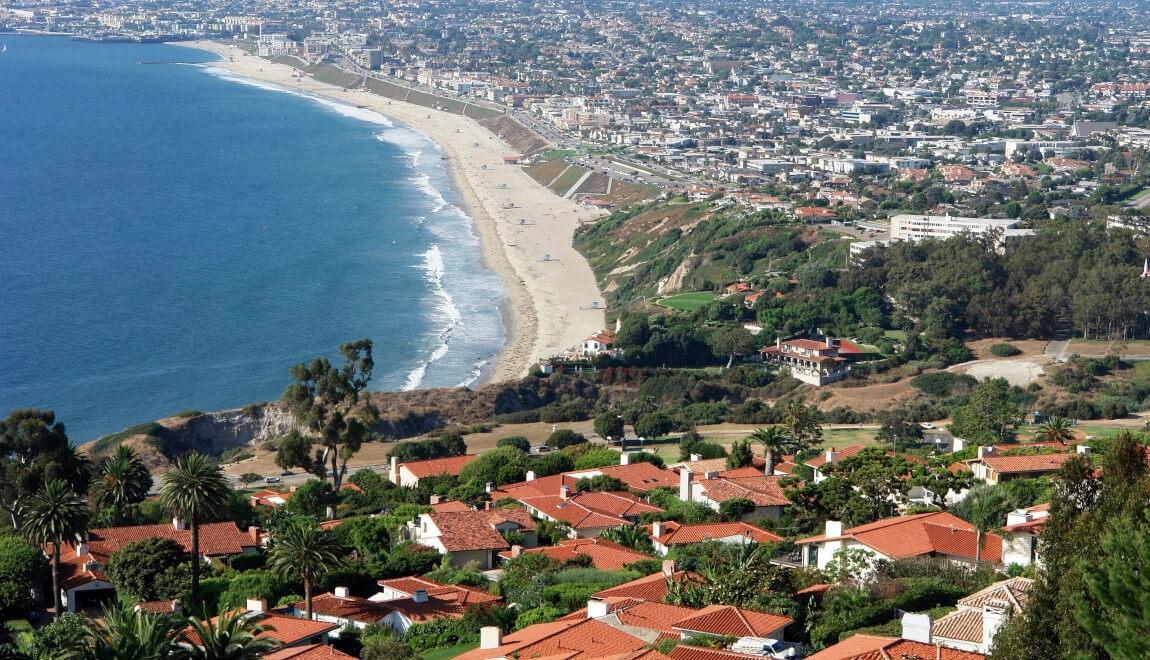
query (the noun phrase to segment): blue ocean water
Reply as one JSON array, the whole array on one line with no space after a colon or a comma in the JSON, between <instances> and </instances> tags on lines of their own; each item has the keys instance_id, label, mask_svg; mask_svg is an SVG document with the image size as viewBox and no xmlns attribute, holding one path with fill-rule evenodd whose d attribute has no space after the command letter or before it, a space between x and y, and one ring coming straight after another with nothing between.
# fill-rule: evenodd
<instances>
[{"instance_id":1,"label":"blue ocean water","mask_svg":"<svg viewBox=\"0 0 1150 660\"><path fill-rule=\"evenodd\" d=\"M338 344L365 336L375 340L375 390L471 384L505 342L500 310L505 293L496 275L484 267L471 220L456 206L439 150L429 139L373 113L234 78L210 64L214 56L190 49L158 44L94 44L47 37L0 35L8 50L0 54L0 416L17 407L51 407L78 442L187 409L212 410L277 398L287 385L289 367L318 355L335 355Z\"/></svg>"}]
</instances>

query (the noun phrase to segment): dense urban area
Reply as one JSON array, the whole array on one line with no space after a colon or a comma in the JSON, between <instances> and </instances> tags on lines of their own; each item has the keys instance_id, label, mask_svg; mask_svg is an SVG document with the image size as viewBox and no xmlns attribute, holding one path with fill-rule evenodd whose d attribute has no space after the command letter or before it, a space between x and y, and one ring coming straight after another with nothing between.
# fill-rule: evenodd
<instances>
[{"instance_id":1,"label":"dense urban area","mask_svg":"<svg viewBox=\"0 0 1150 660\"><path fill-rule=\"evenodd\" d=\"M597 213L573 237L602 291L608 326L562 354L542 357L525 378L468 389L374 392L371 339L284 371L282 399L228 412L186 411L75 447L51 410L13 410L0 423L0 621L4 658L437 658L945 660L1150 657L1150 212L1150 7L1144 2L769 2L613 1L314 3L4 1L0 29L105 41L216 40L312 79L473 118L510 146L503 164Z\"/></svg>"}]
</instances>

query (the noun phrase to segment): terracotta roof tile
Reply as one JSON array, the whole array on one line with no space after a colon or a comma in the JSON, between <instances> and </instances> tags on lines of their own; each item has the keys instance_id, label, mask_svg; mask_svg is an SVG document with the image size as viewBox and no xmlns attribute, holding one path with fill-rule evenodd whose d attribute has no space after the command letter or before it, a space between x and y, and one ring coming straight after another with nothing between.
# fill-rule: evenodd
<instances>
[{"instance_id":1,"label":"terracotta roof tile","mask_svg":"<svg viewBox=\"0 0 1150 660\"><path fill-rule=\"evenodd\" d=\"M439 540L449 552L489 549L509 549L509 545L495 526L505 522L514 522L521 529L529 531L535 529L535 522L526 511L513 507L475 511L434 511L428 514L440 533Z\"/></svg>"},{"instance_id":2,"label":"terracotta roof tile","mask_svg":"<svg viewBox=\"0 0 1150 660\"><path fill-rule=\"evenodd\" d=\"M839 538L851 538L891 558L901 558L932 554L941 554L973 559L975 555L975 528L967 522L947 512L933 512L913 515L893 517L845 530ZM994 562L1001 561L1002 538L993 534L984 534L982 560ZM798 539L797 544L818 543L829 539L826 535Z\"/></svg>"},{"instance_id":3,"label":"terracotta roof tile","mask_svg":"<svg viewBox=\"0 0 1150 660\"><path fill-rule=\"evenodd\" d=\"M392 611L385 604L358 597L338 597L332 593L325 593L313 597L313 609L316 614L364 623L377 623ZM306 601L301 601L293 604L293 609L297 611L306 611Z\"/></svg>"},{"instance_id":4,"label":"terracotta roof tile","mask_svg":"<svg viewBox=\"0 0 1150 660\"><path fill-rule=\"evenodd\" d=\"M1000 474L1038 473L1045 472L1057 472L1065 462L1075 455L1070 453L1060 453L1058 454L1045 454L1014 456L988 456L980 460Z\"/></svg>"},{"instance_id":5,"label":"terracotta roof tile","mask_svg":"<svg viewBox=\"0 0 1150 660\"><path fill-rule=\"evenodd\" d=\"M905 660L909 658L920 658L924 660L985 660L985 655L952 649L944 647L896 638L857 634L806 658L808 660Z\"/></svg>"},{"instance_id":6,"label":"terracotta roof tile","mask_svg":"<svg viewBox=\"0 0 1150 660\"><path fill-rule=\"evenodd\" d=\"M285 646L292 646L329 633L340 627L336 624L313 621L302 618L275 613L253 614L259 624L270 627L270 629L256 636L260 638L268 638L276 640ZM182 639L193 644L199 644L199 638L190 627L184 629L181 634ZM212 622L216 622L219 617L213 617Z\"/></svg>"},{"instance_id":7,"label":"terracotta roof tile","mask_svg":"<svg viewBox=\"0 0 1150 660\"><path fill-rule=\"evenodd\" d=\"M586 556L590 558L592 566L598 569L616 571L631 563L650 558L650 556L605 539L593 538L591 539L564 539L557 545L522 550L524 554L543 554L557 561L564 562L573 560L579 556ZM504 551L499 555L506 559L511 558L511 551Z\"/></svg>"},{"instance_id":8,"label":"terracotta roof tile","mask_svg":"<svg viewBox=\"0 0 1150 660\"><path fill-rule=\"evenodd\" d=\"M427 578L416 576L405 577L378 581L379 586L412 596L416 590L422 589L428 592L429 597L447 601L453 601L461 604L464 608L477 604L490 604L502 601L500 597L485 591L465 585L446 585ZM384 603L388 603L393 601L379 601Z\"/></svg>"},{"instance_id":9,"label":"terracotta roof tile","mask_svg":"<svg viewBox=\"0 0 1150 660\"><path fill-rule=\"evenodd\" d=\"M983 639L983 611L979 609L966 609L953 612L940 618L932 624L931 632L933 637L947 639L981 643Z\"/></svg>"},{"instance_id":10,"label":"terracotta roof tile","mask_svg":"<svg viewBox=\"0 0 1150 660\"><path fill-rule=\"evenodd\" d=\"M756 506L788 506L791 502L785 495L778 482L782 477L773 476L769 477L760 474L752 477L705 479L698 482L706 493L709 499L719 502L739 498L751 500Z\"/></svg>"},{"instance_id":11,"label":"terracotta roof tile","mask_svg":"<svg viewBox=\"0 0 1150 660\"><path fill-rule=\"evenodd\" d=\"M661 602L665 599L669 577L662 573L657 573L600 591L592 595L593 598L625 597L657 602ZM670 579L677 581L684 580L694 583L700 583L704 580L700 575L686 571L676 571Z\"/></svg>"},{"instance_id":12,"label":"terracotta roof tile","mask_svg":"<svg viewBox=\"0 0 1150 660\"><path fill-rule=\"evenodd\" d=\"M838 450L834 450L838 452L838 460L842 460L861 453L866 447L860 444L853 444ZM813 468L817 468L821 467L827 463L826 453L833 450L822 451L818 456L816 456L805 462L805 465Z\"/></svg>"},{"instance_id":13,"label":"terracotta roof tile","mask_svg":"<svg viewBox=\"0 0 1150 660\"><path fill-rule=\"evenodd\" d=\"M793 618L783 615L762 612L725 605L711 605L700 610L693 616L679 621L674 627L679 630L735 637L771 637L773 633L794 622Z\"/></svg>"},{"instance_id":14,"label":"terracotta roof tile","mask_svg":"<svg viewBox=\"0 0 1150 660\"><path fill-rule=\"evenodd\" d=\"M478 454L458 456L402 463L398 467L405 468L416 477L421 479L426 477L447 475L458 476L463 467L478 458Z\"/></svg>"},{"instance_id":15,"label":"terracotta roof tile","mask_svg":"<svg viewBox=\"0 0 1150 660\"><path fill-rule=\"evenodd\" d=\"M971 607L980 608L988 602L993 601L1004 601L1019 609L1025 608L1028 602L1029 591L1033 584L1033 578L1015 577L995 583L973 594L966 596L958 601L959 607Z\"/></svg>"},{"instance_id":16,"label":"terracotta roof tile","mask_svg":"<svg viewBox=\"0 0 1150 660\"><path fill-rule=\"evenodd\" d=\"M355 658L330 646L319 644L314 644L283 649L264 656L265 660L321 660L329 658Z\"/></svg>"},{"instance_id":17,"label":"terracotta roof tile","mask_svg":"<svg viewBox=\"0 0 1150 660\"><path fill-rule=\"evenodd\" d=\"M645 503L628 492L587 492L573 494L565 499L559 495L524 498L520 500L525 506L538 511L543 515L565 523L574 529L587 529L615 527L633 524L628 518L636 518L644 513L660 513L662 509Z\"/></svg>"},{"instance_id":18,"label":"terracotta roof tile","mask_svg":"<svg viewBox=\"0 0 1150 660\"><path fill-rule=\"evenodd\" d=\"M507 657L532 658L561 658L573 660L582 660L614 658L618 659L645 658L650 659L666 657L649 649L644 641L591 618L578 621L562 621L533 625L506 636L503 640L504 644L496 649L477 649L459 656L457 660L484 660Z\"/></svg>"},{"instance_id":19,"label":"terracotta roof tile","mask_svg":"<svg viewBox=\"0 0 1150 660\"><path fill-rule=\"evenodd\" d=\"M670 651L669 656L673 660L749 660L754 659L763 660L765 656L744 654L731 651L680 644Z\"/></svg>"},{"instance_id":20,"label":"terracotta roof tile","mask_svg":"<svg viewBox=\"0 0 1150 660\"><path fill-rule=\"evenodd\" d=\"M776 543L782 541L782 537L749 524L740 522L693 524L687 525L674 522L663 522L662 527L662 535L651 539L665 546L687 545L711 540L737 536L745 536L758 543ZM649 525L645 527L652 534L654 525Z\"/></svg>"}]
</instances>

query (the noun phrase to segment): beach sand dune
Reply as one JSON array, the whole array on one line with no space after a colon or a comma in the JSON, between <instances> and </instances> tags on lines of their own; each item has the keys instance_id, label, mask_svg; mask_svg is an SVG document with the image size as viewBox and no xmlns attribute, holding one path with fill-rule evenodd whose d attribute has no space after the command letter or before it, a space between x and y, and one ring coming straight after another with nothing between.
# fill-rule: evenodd
<instances>
[{"instance_id":1,"label":"beach sand dune","mask_svg":"<svg viewBox=\"0 0 1150 660\"><path fill-rule=\"evenodd\" d=\"M179 44L219 54L225 59L213 64L240 76L267 82L349 104L365 107L425 134L442 148L460 201L475 222L487 265L499 274L508 293L507 322L510 341L484 379L491 382L521 378L537 360L563 352L604 327L603 298L588 263L572 246L573 233L579 224L599 218L602 213L554 195L531 178L518 166L504 164L503 156L515 150L471 118L392 100L362 90L348 90L307 77L296 78L296 70L249 54L235 47L206 40Z\"/></svg>"}]
</instances>

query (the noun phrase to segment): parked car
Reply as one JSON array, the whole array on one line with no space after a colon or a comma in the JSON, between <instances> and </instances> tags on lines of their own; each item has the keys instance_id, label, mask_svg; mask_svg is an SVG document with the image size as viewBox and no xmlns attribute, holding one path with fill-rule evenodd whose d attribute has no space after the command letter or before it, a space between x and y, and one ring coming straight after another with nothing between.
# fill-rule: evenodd
<instances>
[{"instance_id":1,"label":"parked car","mask_svg":"<svg viewBox=\"0 0 1150 660\"><path fill-rule=\"evenodd\" d=\"M264 484L273 484L278 483L282 480L276 476L269 476L264 478Z\"/></svg>"}]
</instances>

